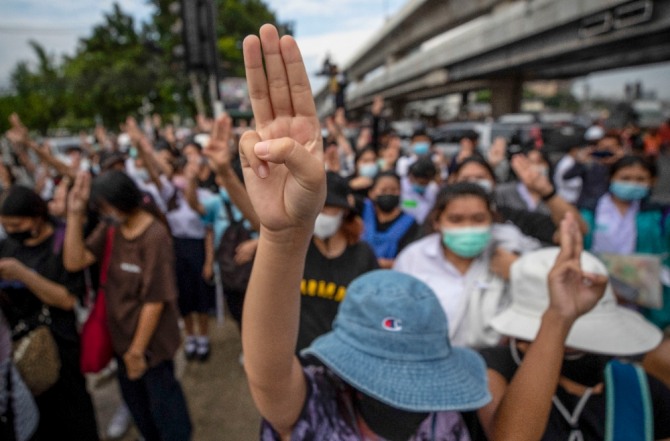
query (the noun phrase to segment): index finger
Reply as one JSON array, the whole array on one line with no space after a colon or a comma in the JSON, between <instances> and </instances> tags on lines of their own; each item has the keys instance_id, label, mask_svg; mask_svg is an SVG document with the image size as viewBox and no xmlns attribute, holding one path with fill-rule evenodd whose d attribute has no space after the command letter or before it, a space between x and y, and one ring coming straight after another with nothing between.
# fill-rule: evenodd
<instances>
[{"instance_id":1,"label":"index finger","mask_svg":"<svg viewBox=\"0 0 670 441\"><path fill-rule=\"evenodd\" d=\"M284 61L289 84L291 98L295 115L312 117L316 117L316 109L309 81L301 53L293 37L289 36L283 36L280 40L281 53Z\"/></svg>"},{"instance_id":2,"label":"index finger","mask_svg":"<svg viewBox=\"0 0 670 441\"><path fill-rule=\"evenodd\" d=\"M569 211L565 216L560 225L560 251L556 259L556 263L568 261L580 256L582 249L582 241L574 217Z\"/></svg>"}]
</instances>

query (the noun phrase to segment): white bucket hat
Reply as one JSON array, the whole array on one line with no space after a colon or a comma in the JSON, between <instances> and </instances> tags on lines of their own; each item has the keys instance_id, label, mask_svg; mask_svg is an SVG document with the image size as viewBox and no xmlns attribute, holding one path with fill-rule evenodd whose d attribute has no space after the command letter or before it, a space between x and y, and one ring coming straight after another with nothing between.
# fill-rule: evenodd
<instances>
[{"instance_id":1,"label":"white bucket hat","mask_svg":"<svg viewBox=\"0 0 670 441\"><path fill-rule=\"evenodd\" d=\"M576 320L566 340L567 347L592 353L622 356L645 353L656 347L662 341L662 332L636 312L622 307L618 306L609 282L604 296L593 309ZM559 252L559 248L552 247L525 254L511 266L511 291L512 303L506 310L494 318L491 323L492 327L501 334L528 341L533 341L539 329L542 316L549 304L549 296L547 278ZM587 272L608 275L604 264L589 252L583 252L581 258L582 269Z\"/></svg>"}]
</instances>

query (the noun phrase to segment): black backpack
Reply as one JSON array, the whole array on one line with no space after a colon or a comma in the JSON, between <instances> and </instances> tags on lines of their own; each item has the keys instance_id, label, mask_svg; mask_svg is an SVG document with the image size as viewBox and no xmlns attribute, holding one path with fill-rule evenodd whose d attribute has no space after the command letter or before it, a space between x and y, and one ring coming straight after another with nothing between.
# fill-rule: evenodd
<instances>
[{"instance_id":1,"label":"black backpack","mask_svg":"<svg viewBox=\"0 0 670 441\"><path fill-rule=\"evenodd\" d=\"M222 198L230 224L223 234L219 244L215 252L215 259L219 266L221 279L224 290L239 292L245 292L250 276L253 264L253 260L241 265L236 264L234 259L237 247L244 242L252 239L252 232L244 226L244 219L236 220L234 216L230 202Z\"/></svg>"}]
</instances>

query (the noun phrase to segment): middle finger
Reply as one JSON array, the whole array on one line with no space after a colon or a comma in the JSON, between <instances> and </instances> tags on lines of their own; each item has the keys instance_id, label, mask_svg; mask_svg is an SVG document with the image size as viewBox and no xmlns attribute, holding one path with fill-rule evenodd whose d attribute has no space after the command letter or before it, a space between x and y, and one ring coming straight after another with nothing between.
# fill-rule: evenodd
<instances>
[{"instance_id":1,"label":"middle finger","mask_svg":"<svg viewBox=\"0 0 670 441\"><path fill-rule=\"evenodd\" d=\"M260 30L261 45L265 63L268 87L273 110L275 117L284 115L293 116L293 110L288 79L285 63L280 49L279 40L279 36L276 29L272 26L263 26Z\"/></svg>"}]
</instances>

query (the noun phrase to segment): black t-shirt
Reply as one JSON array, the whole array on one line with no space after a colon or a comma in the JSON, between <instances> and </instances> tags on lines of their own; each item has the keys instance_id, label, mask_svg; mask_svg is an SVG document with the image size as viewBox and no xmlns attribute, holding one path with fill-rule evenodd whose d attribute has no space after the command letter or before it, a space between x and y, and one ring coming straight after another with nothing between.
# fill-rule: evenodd
<instances>
[{"instance_id":1,"label":"black t-shirt","mask_svg":"<svg viewBox=\"0 0 670 441\"><path fill-rule=\"evenodd\" d=\"M587 401L578 422L585 441L604 439L605 433L606 407L606 392L601 394L594 394ZM670 389L654 377L647 375L654 416L654 439L664 439L670 437ZM513 358L509 347L484 348L479 351L485 360L488 368L499 373L510 383L518 366ZM570 432L570 426L556 408L552 405L546 431L541 441L563 441L569 438ZM559 386L556 395L569 412L573 410L581 397L570 394ZM473 433L473 441L486 439L482 432L475 429Z\"/></svg>"},{"instance_id":2,"label":"black t-shirt","mask_svg":"<svg viewBox=\"0 0 670 441\"><path fill-rule=\"evenodd\" d=\"M10 239L0 240L0 258L6 258L13 257L45 278L63 286L73 295L82 300L85 293L85 282L82 272L74 273L67 272L64 268L62 262L62 238L58 238L56 245L54 244L56 233L43 242L33 247L29 247ZM35 295L24 286L8 281L3 281L2 294L2 308L12 328L21 320L29 320L39 314L43 304ZM55 307L49 307L51 319L51 329L56 337L76 342L79 338L76 326L74 311L68 311Z\"/></svg>"},{"instance_id":3,"label":"black t-shirt","mask_svg":"<svg viewBox=\"0 0 670 441\"><path fill-rule=\"evenodd\" d=\"M301 283L301 306L300 323L297 350L308 347L315 338L330 331L340 303L345 297L347 287L352 280L364 273L378 268L377 260L371 248L363 242L348 246L340 256L330 259L323 255L311 240L307 253L303 279Z\"/></svg>"}]
</instances>

